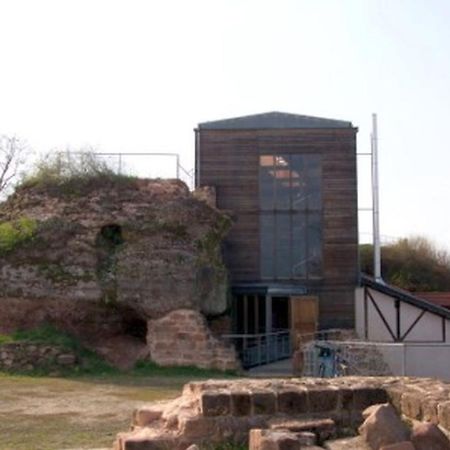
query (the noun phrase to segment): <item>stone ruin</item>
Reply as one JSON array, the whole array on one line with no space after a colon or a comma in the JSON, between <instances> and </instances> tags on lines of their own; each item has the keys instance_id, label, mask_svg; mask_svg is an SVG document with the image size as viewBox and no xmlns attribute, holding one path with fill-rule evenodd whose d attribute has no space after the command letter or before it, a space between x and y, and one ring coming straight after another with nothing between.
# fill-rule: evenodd
<instances>
[{"instance_id":1,"label":"stone ruin","mask_svg":"<svg viewBox=\"0 0 450 450\"><path fill-rule=\"evenodd\" d=\"M50 324L77 336L85 346L98 352L119 367L131 367L137 359L150 359L160 364L181 365L189 364L205 368L226 370L239 368L235 351L214 334L215 322L223 322L228 305L227 273L221 257L221 242L231 224L230 218L207 201L210 196L207 191L193 195L184 183L177 180L148 180L119 177L98 176L93 178L22 186L0 206L0 227L16 231L19 238L26 225L25 238L10 242L0 242L0 334Z\"/></svg>"},{"instance_id":2,"label":"stone ruin","mask_svg":"<svg viewBox=\"0 0 450 450\"><path fill-rule=\"evenodd\" d=\"M216 445L227 443L249 445L250 450L290 450L311 449L348 450L352 449L385 450L448 450L450 446L447 436L450 432L450 384L433 379L392 377L344 377L332 379L304 378L282 379L247 379L192 382L185 385L181 397L170 401L154 403L136 410L133 415L131 431L118 434L113 450L185 450L194 445L205 448L212 448ZM358 440L356 446L354 438L339 438L354 435L359 426L365 441ZM399 417L415 426L412 435L404 426ZM397 419L401 426L394 427Z\"/></svg>"}]
</instances>

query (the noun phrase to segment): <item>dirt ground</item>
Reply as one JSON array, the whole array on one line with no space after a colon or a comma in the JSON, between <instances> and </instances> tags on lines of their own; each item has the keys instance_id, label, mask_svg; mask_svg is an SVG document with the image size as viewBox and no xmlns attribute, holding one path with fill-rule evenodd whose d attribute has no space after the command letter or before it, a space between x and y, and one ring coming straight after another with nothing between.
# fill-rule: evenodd
<instances>
[{"instance_id":1,"label":"dirt ground","mask_svg":"<svg viewBox=\"0 0 450 450\"><path fill-rule=\"evenodd\" d=\"M147 402L176 397L181 391L183 384L190 380L179 377L169 378L144 377L140 378L115 377L99 378L83 377L71 379L59 378L15 376L0 375L0 450L53 450L107 448L111 446L117 432L127 430L133 409Z\"/></svg>"}]
</instances>

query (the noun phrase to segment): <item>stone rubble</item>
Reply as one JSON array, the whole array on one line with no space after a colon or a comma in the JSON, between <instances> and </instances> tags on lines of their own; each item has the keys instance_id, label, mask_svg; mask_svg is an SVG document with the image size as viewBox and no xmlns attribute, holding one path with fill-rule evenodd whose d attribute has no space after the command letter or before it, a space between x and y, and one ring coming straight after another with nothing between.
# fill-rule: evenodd
<instances>
[{"instance_id":1,"label":"stone rubble","mask_svg":"<svg viewBox=\"0 0 450 450\"><path fill-rule=\"evenodd\" d=\"M79 362L75 354L65 348L56 345L22 342L7 342L0 345L0 370L13 371L29 372L34 370L43 369L52 371L56 371L60 369L71 368L75 367Z\"/></svg>"},{"instance_id":2,"label":"stone rubble","mask_svg":"<svg viewBox=\"0 0 450 450\"><path fill-rule=\"evenodd\" d=\"M386 446L403 442L409 440L410 432L408 428L402 421L392 405L388 404L381 404L374 407L370 407L370 413L365 412L366 418L364 422L359 428L359 432L373 450L377 450Z\"/></svg>"},{"instance_id":3,"label":"stone rubble","mask_svg":"<svg viewBox=\"0 0 450 450\"><path fill-rule=\"evenodd\" d=\"M380 415L387 405L369 408L373 405L391 403L394 414L402 414L407 420L413 420L412 414L422 420L426 412L427 416L433 413L441 430L447 434L450 430L448 419L450 415L449 384L437 380L403 377L344 377L332 379L298 378L286 379L257 379L214 380L185 384L181 398L153 405L135 411L131 431L118 434L114 446L115 450L148 450L168 448L175 450L185 450L191 445L215 445L227 442L250 443L252 450L310 448L305 444L314 444L315 448L345 449L334 445L333 438L342 433L357 429L363 422L363 412L367 416ZM365 447L351 447L352 443L363 442L352 437L348 448L361 449ZM398 434L398 443L405 440L403 432ZM431 399L425 393L435 393ZM378 445L392 444L384 441Z\"/></svg>"}]
</instances>

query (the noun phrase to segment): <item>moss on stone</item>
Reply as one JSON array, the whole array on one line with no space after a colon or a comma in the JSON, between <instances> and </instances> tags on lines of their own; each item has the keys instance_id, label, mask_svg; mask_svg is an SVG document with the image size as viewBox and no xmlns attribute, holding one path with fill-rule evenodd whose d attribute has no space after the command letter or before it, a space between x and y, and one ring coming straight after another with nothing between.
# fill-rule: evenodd
<instances>
[{"instance_id":1,"label":"moss on stone","mask_svg":"<svg viewBox=\"0 0 450 450\"><path fill-rule=\"evenodd\" d=\"M5 254L15 249L19 245L33 238L37 229L37 221L26 217L22 217L16 220L0 223L0 255Z\"/></svg>"}]
</instances>

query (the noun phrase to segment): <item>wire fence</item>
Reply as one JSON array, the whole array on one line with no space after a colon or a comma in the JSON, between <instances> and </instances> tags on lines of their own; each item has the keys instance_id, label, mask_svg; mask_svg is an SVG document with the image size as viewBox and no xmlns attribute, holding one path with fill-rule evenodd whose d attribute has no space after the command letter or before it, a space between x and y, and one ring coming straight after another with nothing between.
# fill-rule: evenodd
<instances>
[{"instance_id":1,"label":"wire fence","mask_svg":"<svg viewBox=\"0 0 450 450\"><path fill-rule=\"evenodd\" d=\"M96 158L105 162L110 169L119 174L134 176L143 178L179 179L186 183L191 191L194 187L194 169L187 169L181 165L179 154L173 153L151 152L153 153L95 153Z\"/></svg>"}]
</instances>

